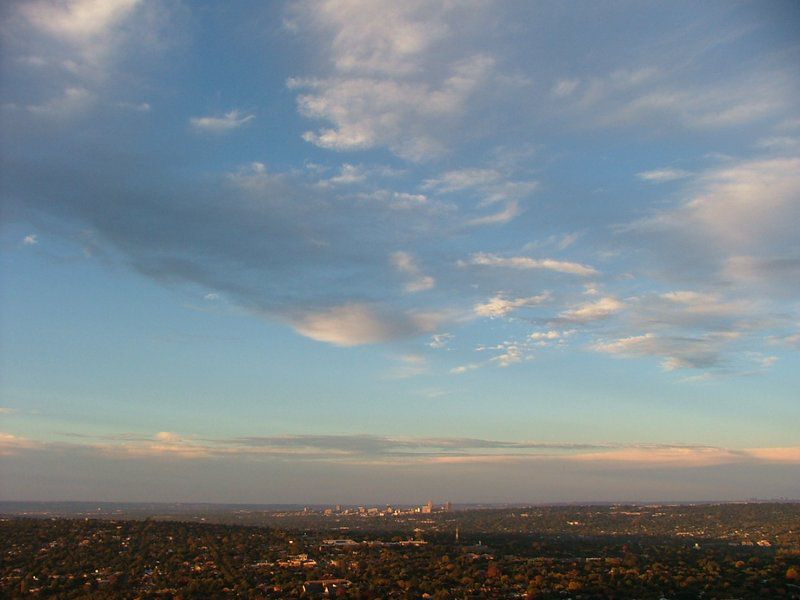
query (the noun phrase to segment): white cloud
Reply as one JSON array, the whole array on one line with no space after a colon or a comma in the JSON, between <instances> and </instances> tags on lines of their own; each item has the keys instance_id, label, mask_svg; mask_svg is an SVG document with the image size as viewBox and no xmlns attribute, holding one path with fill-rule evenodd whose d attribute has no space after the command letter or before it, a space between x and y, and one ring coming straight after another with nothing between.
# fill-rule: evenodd
<instances>
[{"instance_id":1,"label":"white cloud","mask_svg":"<svg viewBox=\"0 0 800 600\"><path fill-rule=\"evenodd\" d=\"M424 194L414 194L403 192L398 192L394 191L389 193L390 201L390 207L399 210L405 210L418 208L427 205L428 199Z\"/></svg>"},{"instance_id":2,"label":"white cloud","mask_svg":"<svg viewBox=\"0 0 800 600\"><path fill-rule=\"evenodd\" d=\"M338 174L332 177L320 181L319 184L324 187L331 185L349 185L362 182L366 179L366 172L362 167L346 163L342 165Z\"/></svg>"},{"instance_id":3,"label":"white cloud","mask_svg":"<svg viewBox=\"0 0 800 600\"><path fill-rule=\"evenodd\" d=\"M190 123L191 127L198 131L214 133L224 133L238 128L255 119L255 116L251 114L243 114L238 110L231 110L220 117L214 116L195 117L190 119Z\"/></svg>"},{"instance_id":4,"label":"white cloud","mask_svg":"<svg viewBox=\"0 0 800 600\"><path fill-rule=\"evenodd\" d=\"M38 236L35 234L29 234L24 237L22 243L27 246L32 246L38 244Z\"/></svg>"},{"instance_id":5,"label":"white cloud","mask_svg":"<svg viewBox=\"0 0 800 600\"><path fill-rule=\"evenodd\" d=\"M563 346L568 338L576 333L575 329L559 331L556 330L542 331L530 333L529 340L537 347L546 347L556 345Z\"/></svg>"},{"instance_id":6,"label":"white cloud","mask_svg":"<svg viewBox=\"0 0 800 600\"><path fill-rule=\"evenodd\" d=\"M526 353L526 349L514 343L503 343L504 349L502 353L491 358L489 362L493 363L502 368L510 367L510 365L519 363L525 360L530 360L531 356Z\"/></svg>"},{"instance_id":7,"label":"white cloud","mask_svg":"<svg viewBox=\"0 0 800 600\"><path fill-rule=\"evenodd\" d=\"M584 284L584 289L583 294L589 296L596 296L600 294L600 290L597 285L593 283Z\"/></svg>"},{"instance_id":8,"label":"white cloud","mask_svg":"<svg viewBox=\"0 0 800 600\"><path fill-rule=\"evenodd\" d=\"M461 119L467 114L470 102L494 77L495 59L488 54L466 48L463 43L448 43L457 31L463 35L462 21L476 22L483 8L480 3L432 3L413 0L399 3L388 0L329 0L321 2L299 2L294 5L289 23L291 29L312 39L322 50L330 68L326 77L289 80L289 87L307 90L298 97L298 107L302 115L331 124L303 134L304 140L324 148L343 151L385 146L398 155L415 161L443 153Z\"/></svg>"},{"instance_id":9,"label":"white cloud","mask_svg":"<svg viewBox=\"0 0 800 600\"><path fill-rule=\"evenodd\" d=\"M5 3L9 10L4 11L5 25L0 32L7 61L28 83L22 87L17 86L6 95L16 96L15 101L4 104L4 108L18 108L37 118L68 120L85 116L95 108L113 108L146 113L150 108L149 103L125 101L141 94L147 55L157 53L162 47L161 28L173 12L167 3L136 0L29 0L22 2ZM99 125L95 117L103 117L95 113L88 127Z\"/></svg>"},{"instance_id":10,"label":"white cloud","mask_svg":"<svg viewBox=\"0 0 800 600\"><path fill-rule=\"evenodd\" d=\"M341 346L350 346L373 343L389 340L394 336L394 331L392 326L386 322L368 306L361 304L349 304L324 311L305 315L294 322L295 329L302 335L317 340Z\"/></svg>"},{"instance_id":11,"label":"white cloud","mask_svg":"<svg viewBox=\"0 0 800 600\"><path fill-rule=\"evenodd\" d=\"M359 199L383 203L393 210L399 210L408 211L423 208L439 212L446 208L451 208L439 203L430 203L428 197L423 194L416 194L385 189L378 189L367 192L360 192L355 195Z\"/></svg>"},{"instance_id":12,"label":"white cloud","mask_svg":"<svg viewBox=\"0 0 800 600\"><path fill-rule=\"evenodd\" d=\"M415 314L389 315L369 305L361 303L350 303L317 312L306 312L290 318L290 322L298 333L315 340L345 347L384 342L429 331L436 326L436 315Z\"/></svg>"},{"instance_id":13,"label":"white cloud","mask_svg":"<svg viewBox=\"0 0 800 600\"><path fill-rule=\"evenodd\" d=\"M422 194L413 194L401 192L394 192L393 195L394 200L404 204L410 205L421 204L427 202L427 197Z\"/></svg>"},{"instance_id":14,"label":"white cloud","mask_svg":"<svg viewBox=\"0 0 800 600\"><path fill-rule=\"evenodd\" d=\"M478 316L494 318L506 316L513 311L520 308L538 306L551 298L549 291L535 296L509 299L500 294L490 298L487 302L474 305L474 311Z\"/></svg>"},{"instance_id":15,"label":"white cloud","mask_svg":"<svg viewBox=\"0 0 800 600\"><path fill-rule=\"evenodd\" d=\"M405 285L405 292L413 293L432 289L436 283L434 278L423 273L417 264L413 256L407 252L399 251L391 254L391 263L397 270L411 278Z\"/></svg>"},{"instance_id":16,"label":"white cloud","mask_svg":"<svg viewBox=\"0 0 800 600\"><path fill-rule=\"evenodd\" d=\"M43 1L28 2L21 5L21 12L29 22L39 29L60 38L84 45L103 36L114 26L124 19L139 4L140 0L68 0L59 2Z\"/></svg>"},{"instance_id":17,"label":"white cloud","mask_svg":"<svg viewBox=\"0 0 800 600\"><path fill-rule=\"evenodd\" d=\"M501 267L525 270L532 269L541 269L582 276L593 276L599 274L594 268L577 263L550 259L536 259L528 257L502 257L495 254L478 252L472 255L468 261L459 261L457 265L463 267L471 265L478 266Z\"/></svg>"},{"instance_id":18,"label":"white cloud","mask_svg":"<svg viewBox=\"0 0 800 600\"><path fill-rule=\"evenodd\" d=\"M560 332L553 330L543 332L535 332L530 335L531 340L553 340L561 338L562 334Z\"/></svg>"},{"instance_id":19,"label":"white cloud","mask_svg":"<svg viewBox=\"0 0 800 600\"><path fill-rule=\"evenodd\" d=\"M480 368L480 365L476 363L469 363L471 364L462 365L452 368L450 371L451 374L457 374L455 375L463 374L476 369Z\"/></svg>"},{"instance_id":20,"label":"white cloud","mask_svg":"<svg viewBox=\"0 0 800 600\"><path fill-rule=\"evenodd\" d=\"M637 173L637 177L645 181L656 183L663 183L685 178L691 175L691 173L680 169L665 168L656 170L648 171Z\"/></svg>"},{"instance_id":21,"label":"white cloud","mask_svg":"<svg viewBox=\"0 0 800 600\"><path fill-rule=\"evenodd\" d=\"M300 2L295 5L290 25L295 29L310 26L317 34L329 37L329 56L336 70L343 73L367 73L375 75L399 76L412 74L419 70L426 54L436 42L443 39L450 33L445 6L412 0L400 3L377 0L327 0L320 2Z\"/></svg>"},{"instance_id":22,"label":"white cloud","mask_svg":"<svg viewBox=\"0 0 800 600\"><path fill-rule=\"evenodd\" d=\"M43 55L35 57L39 65L57 64L66 71L85 77L103 76L107 64L124 36L122 27L134 13L136 8L141 4L140 0L69 0L55 1L42 0L21 3L18 10L20 15L35 31L46 39L57 41L57 46L48 47L46 43L38 44Z\"/></svg>"},{"instance_id":23,"label":"white cloud","mask_svg":"<svg viewBox=\"0 0 800 600\"><path fill-rule=\"evenodd\" d=\"M417 279L408 283L405 287L406 291L411 293L416 292L432 289L435 285L435 279L430 276L422 276Z\"/></svg>"},{"instance_id":24,"label":"white cloud","mask_svg":"<svg viewBox=\"0 0 800 600\"><path fill-rule=\"evenodd\" d=\"M563 312L559 316L560 318L577 322L587 322L607 318L618 312L624 308L625 304L616 298L611 296L607 296L594 301L581 304L576 307Z\"/></svg>"},{"instance_id":25,"label":"white cloud","mask_svg":"<svg viewBox=\"0 0 800 600\"><path fill-rule=\"evenodd\" d=\"M442 349L447 347L449 343L455 336L449 333L442 333L440 334L434 334L431 338L431 340L428 345L434 349Z\"/></svg>"},{"instance_id":26,"label":"white cloud","mask_svg":"<svg viewBox=\"0 0 800 600\"><path fill-rule=\"evenodd\" d=\"M521 341L510 339L499 343L495 345L475 347L476 352L491 352L496 354L490 358L485 364L492 364L504 368L525 361L534 360L533 351L541 344L533 344L528 338Z\"/></svg>"},{"instance_id":27,"label":"white cloud","mask_svg":"<svg viewBox=\"0 0 800 600\"><path fill-rule=\"evenodd\" d=\"M334 127L305 132L303 139L320 147L335 150L359 150L384 145L400 156L413 160L418 160L441 153L444 148L442 140L433 135L442 121L463 115L469 100L489 76L493 65L492 58L478 55L457 63L447 77L435 84L426 82L362 77L331 78L319 80L290 80L290 87L307 89L311 92L298 96L298 108L303 116L331 122Z\"/></svg>"}]
</instances>

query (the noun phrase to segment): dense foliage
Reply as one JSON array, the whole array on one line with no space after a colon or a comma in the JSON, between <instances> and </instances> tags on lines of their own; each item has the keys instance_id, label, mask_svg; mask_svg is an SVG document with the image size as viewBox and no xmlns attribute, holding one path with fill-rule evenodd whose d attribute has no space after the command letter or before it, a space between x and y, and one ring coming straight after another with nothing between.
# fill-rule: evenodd
<instances>
[{"instance_id":1,"label":"dense foliage","mask_svg":"<svg viewBox=\"0 0 800 600\"><path fill-rule=\"evenodd\" d=\"M529 509L466 511L419 516L414 535L427 543L414 545L396 543L411 537L405 526L395 527L382 518L356 520L362 527L338 525L325 530L320 517L299 513L292 519L314 519L316 529L265 527L149 520L35 519L11 518L0 520L0 596L11 598L281 598L306 597L325 592L306 581L346 580L328 588L328 594L348 598L705 598L800 598L800 506L763 504L693 507L538 507ZM356 542L341 548L324 544L324 539L344 535ZM460 530L456 541L454 525Z\"/></svg>"}]
</instances>

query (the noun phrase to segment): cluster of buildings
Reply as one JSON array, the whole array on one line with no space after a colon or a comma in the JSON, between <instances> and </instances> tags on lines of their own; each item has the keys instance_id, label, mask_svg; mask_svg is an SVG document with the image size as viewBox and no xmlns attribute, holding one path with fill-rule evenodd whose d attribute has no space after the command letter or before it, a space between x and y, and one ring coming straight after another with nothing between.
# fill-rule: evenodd
<instances>
[{"instance_id":1,"label":"cluster of buildings","mask_svg":"<svg viewBox=\"0 0 800 600\"><path fill-rule=\"evenodd\" d=\"M362 506L354 507L345 507L338 505L332 508L327 508L322 510L322 516L328 516L356 515L369 517L374 516L398 516L418 514L430 514L440 512L452 512L452 505L449 501L441 505L436 505L430 500L425 504L420 506L408 507L399 507L386 506L383 508ZM307 513L315 512L307 508L302 512Z\"/></svg>"}]
</instances>

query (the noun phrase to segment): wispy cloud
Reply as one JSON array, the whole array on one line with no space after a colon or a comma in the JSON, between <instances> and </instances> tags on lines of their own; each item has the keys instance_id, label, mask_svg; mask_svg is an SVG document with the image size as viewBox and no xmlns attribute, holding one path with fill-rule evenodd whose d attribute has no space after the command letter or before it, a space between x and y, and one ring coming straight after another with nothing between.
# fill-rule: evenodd
<instances>
[{"instance_id":1,"label":"wispy cloud","mask_svg":"<svg viewBox=\"0 0 800 600\"><path fill-rule=\"evenodd\" d=\"M18 436L8 433L0 432L0 456L7 456L15 454L25 450L36 449L42 447L44 444L25 437Z\"/></svg>"},{"instance_id":2,"label":"wispy cloud","mask_svg":"<svg viewBox=\"0 0 800 600\"><path fill-rule=\"evenodd\" d=\"M239 128L255 119L255 115L251 114L244 114L240 111L236 109L228 112L221 116L212 116L194 117L189 120L191 127L197 131L215 133L225 133Z\"/></svg>"},{"instance_id":3,"label":"wispy cloud","mask_svg":"<svg viewBox=\"0 0 800 600\"><path fill-rule=\"evenodd\" d=\"M474 226L491 225L508 223L521 214L522 210L517 200L509 200L503 209L493 213L479 217L472 218L467 221L467 225Z\"/></svg>"},{"instance_id":4,"label":"wispy cloud","mask_svg":"<svg viewBox=\"0 0 800 600\"><path fill-rule=\"evenodd\" d=\"M775 345L786 345L791 347L795 347L800 349L800 332L795 332L797 333L792 333L783 335L771 336L767 339L769 343Z\"/></svg>"},{"instance_id":5,"label":"wispy cloud","mask_svg":"<svg viewBox=\"0 0 800 600\"><path fill-rule=\"evenodd\" d=\"M390 377L397 379L405 379L422 375L428 371L428 366L426 358L419 354L406 354L398 357L397 360L398 364L393 367L390 372Z\"/></svg>"},{"instance_id":6,"label":"wispy cloud","mask_svg":"<svg viewBox=\"0 0 800 600\"><path fill-rule=\"evenodd\" d=\"M741 161L729 160L688 178L683 186L682 201L672 208L659 211L624 228L622 234L632 236L639 247L648 251L662 269L676 274L685 273L684 280L703 278L720 286L727 286L732 296L768 298L777 296L792 297L800 287L800 255L793 241L796 233L792 224L800 219L800 159L793 157L775 157L770 159Z\"/></svg>"},{"instance_id":7,"label":"wispy cloud","mask_svg":"<svg viewBox=\"0 0 800 600\"><path fill-rule=\"evenodd\" d=\"M494 169L488 169L473 168L448 171L443 173L437 177L425 180L421 186L425 189L432 189L442 193L450 193L460 191L467 189L483 189L488 185L496 183L504 178L500 172Z\"/></svg>"},{"instance_id":8,"label":"wispy cloud","mask_svg":"<svg viewBox=\"0 0 800 600\"><path fill-rule=\"evenodd\" d=\"M722 333L680 337L663 336L649 332L644 334L594 344L592 348L599 352L624 356L643 357L643 356L660 357L662 367L668 371L680 369L705 369L719 367L723 361L722 349L727 342L738 337L737 333Z\"/></svg>"},{"instance_id":9,"label":"wispy cloud","mask_svg":"<svg viewBox=\"0 0 800 600\"><path fill-rule=\"evenodd\" d=\"M549 259L539 259L522 256L503 257L495 254L479 252L474 254L467 260L458 261L458 266L476 266L499 267L526 270L548 270L580 276L593 276L599 273L593 268L579 263Z\"/></svg>"},{"instance_id":10,"label":"wispy cloud","mask_svg":"<svg viewBox=\"0 0 800 600\"><path fill-rule=\"evenodd\" d=\"M686 170L668 168L654 170L637 173L637 177L645 181L656 183L663 183L683 179L690 176L692 174Z\"/></svg>"},{"instance_id":11,"label":"wispy cloud","mask_svg":"<svg viewBox=\"0 0 800 600\"><path fill-rule=\"evenodd\" d=\"M406 292L413 293L419 292L431 289L435 286L435 279L429 275L425 275L417 264L413 256L407 252L399 251L391 254L391 264L400 272L406 275L409 279L404 288Z\"/></svg>"},{"instance_id":12,"label":"wispy cloud","mask_svg":"<svg viewBox=\"0 0 800 600\"><path fill-rule=\"evenodd\" d=\"M636 223L634 227L644 230L657 230L688 233L706 239L725 251L743 254L754 248L782 244L794 233L788 224L800 218L800 204L796 200L800 195L800 159L791 157L739 162L712 169L698 175L687 189L688 199L675 209L662 212Z\"/></svg>"},{"instance_id":13,"label":"wispy cloud","mask_svg":"<svg viewBox=\"0 0 800 600\"><path fill-rule=\"evenodd\" d=\"M319 185L324 187L334 185L350 185L363 182L368 177L363 167L346 163L340 167L339 173L327 179L320 180Z\"/></svg>"},{"instance_id":14,"label":"wispy cloud","mask_svg":"<svg viewBox=\"0 0 800 600\"><path fill-rule=\"evenodd\" d=\"M513 462L524 460L604 463L610 465L638 467L643 466L693 467L723 464L800 464L800 447L786 447L735 449L697 444L642 444L525 441L510 441L475 438L433 438L389 437L373 435L297 435L253 436L213 439L164 431L150 436L127 434L99 436L63 436L74 441L44 441L0 432L0 455L12 455L26 452L63 453L77 452L130 460L172 459L179 460L234 459L238 457L251 459L355 464L384 463L438 464L444 462Z\"/></svg>"},{"instance_id":15,"label":"wispy cloud","mask_svg":"<svg viewBox=\"0 0 800 600\"><path fill-rule=\"evenodd\" d=\"M476 363L471 363L469 364L456 366L450 370L450 374L460 375L480 368L481 365Z\"/></svg>"},{"instance_id":16,"label":"wispy cloud","mask_svg":"<svg viewBox=\"0 0 800 600\"><path fill-rule=\"evenodd\" d=\"M665 123L696 129L725 128L753 122L783 113L789 105L792 86L784 71L766 69L741 71L724 81L716 79L702 83L676 79L674 70L656 64L637 67L616 69L606 75L572 79L558 98L561 102L561 110L577 115L585 123L592 126L615 127L636 125L654 128L663 127Z\"/></svg>"},{"instance_id":17,"label":"wispy cloud","mask_svg":"<svg viewBox=\"0 0 800 600\"><path fill-rule=\"evenodd\" d=\"M46 101L44 103L28 105L27 110L34 115L53 118L65 118L73 116L86 110L96 101L96 95L83 87L71 86L63 90L62 94Z\"/></svg>"}]
</instances>

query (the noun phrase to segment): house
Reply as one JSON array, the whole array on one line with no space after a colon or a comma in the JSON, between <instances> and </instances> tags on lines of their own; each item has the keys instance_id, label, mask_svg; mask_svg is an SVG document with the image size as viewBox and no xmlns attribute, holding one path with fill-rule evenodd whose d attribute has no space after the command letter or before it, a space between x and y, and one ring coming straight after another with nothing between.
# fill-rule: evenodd
<instances>
[{"instance_id":1,"label":"house","mask_svg":"<svg viewBox=\"0 0 800 600\"><path fill-rule=\"evenodd\" d=\"M303 587L303 592L309 595L326 595L333 596L340 590L347 589L351 584L350 580L342 579L324 579L322 580L313 580L304 582Z\"/></svg>"}]
</instances>

